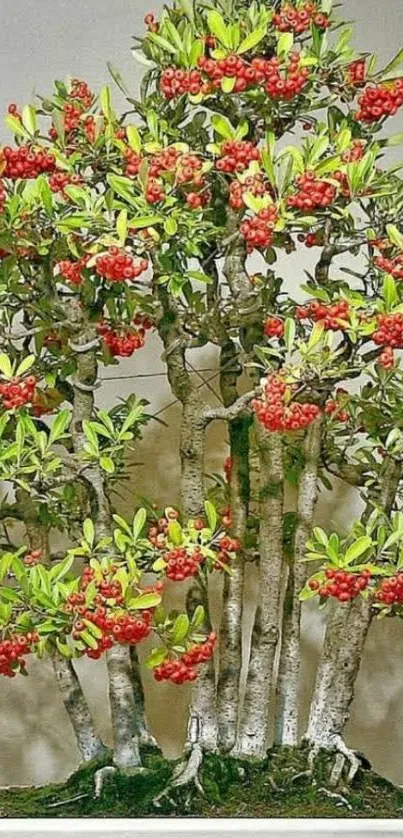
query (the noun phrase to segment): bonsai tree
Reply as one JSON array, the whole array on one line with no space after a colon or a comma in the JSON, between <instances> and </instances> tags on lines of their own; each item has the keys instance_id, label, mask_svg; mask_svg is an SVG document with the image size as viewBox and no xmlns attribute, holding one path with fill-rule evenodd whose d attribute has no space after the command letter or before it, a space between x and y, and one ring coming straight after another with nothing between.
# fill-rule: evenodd
<instances>
[{"instance_id":1,"label":"bonsai tree","mask_svg":"<svg viewBox=\"0 0 403 838\"><path fill-rule=\"evenodd\" d=\"M54 94L22 109L11 103L7 120L15 144L1 151L1 376L2 423L1 476L11 488L1 507L5 543L1 567L2 671L10 676L24 670L24 653L51 656L84 760L103 753L71 661L76 657L106 654L114 735L114 765L124 771L140 768L140 746L154 742L146 724L136 645L153 631L159 641L147 662L158 680L193 681L184 759L166 791L195 782L206 751L245 759L266 757L270 720L275 720L275 745L298 746L301 603L313 597L329 612L307 731L309 773L320 750L336 753L331 781L337 784L347 760L351 780L361 761L342 738L365 641L373 616L401 615L403 520L399 510L403 443L400 413L403 375L395 350L403 347L403 277L402 190L399 166L388 167L387 150L402 137L379 132L403 104L402 55L379 70L374 57L354 51L351 28L333 13L331 1L262 4L225 0L214 3L177 0L156 17L150 12L132 53L146 67L139 100L133 99L116 68L109 71L129 102L126 115L116 114L108 86L96 97L82 81L56 82ZM181 406L179 511L134 508L130 523L118 514L116 484L127 474L126 454L147 421L146 406L132 398L103 411L95 403L100 367L137 354L151 328L160 335L169 386ZM332 489L334 476L358 490L364 510L347 533L326 532L314 525L318 488ZM192 349L216 347L220 402L213 406L193 376ZM226 423L229 449L223 476L204 474L205 433L212 422ZM247 562L257 564L259 592L247 659L243 659L244 576ZM162 579L188 581L186 614L166 614L161 606ZM224 576L220 626L210 624L209 579L215 569ZM7 525L13 519L24 520L26 547L13 546ZM53 556L48 537L58 528L68 540L66 557ZM313 250L312 269L295 276L297 248ZM297 499L293 508L283 498L290 485ZM146 570L158 576L150 589L143 581ZM240 692L241 670L246 676L245 695ZM218 661L212 655L217 631Z\"/></svg>"}]
</instances>

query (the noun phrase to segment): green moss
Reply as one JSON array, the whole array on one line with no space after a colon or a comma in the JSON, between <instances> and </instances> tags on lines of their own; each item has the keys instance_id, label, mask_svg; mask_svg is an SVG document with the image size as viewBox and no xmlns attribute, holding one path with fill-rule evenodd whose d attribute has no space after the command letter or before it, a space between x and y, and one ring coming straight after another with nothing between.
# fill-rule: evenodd
<instances>
[{"instance_id":1,"label":"green moss","mask_svg":"<svg viewBox=\"0 0 403 838\"><path fill-rule=\"evenodd\" d=\"M89 764L80 768L64 783L38 788L11 789L0 793L0 816L5 817L82 817L161 817L184 816L240 818L245 817L268 818L400 818L403 813L403 791L371 771L360 771L351 787L337 789L348 801L351 809L339 800L327 796L329 772L332 763L331 757L323 756L317 761L314 781L305 776L295 780L295 775L306 769L306 751L302 749L272 750L264 762L245 762L213 755L206 757L202 770L201 778L206 796L188 796L181 789L176 803L165 800L157 811L153 804L153 798L164 789L171 776L174 765L155 751L149 751L144 754L145 773L129 777L118 775L106 787L101 800L94 800L94 771L104 763ZM67 801L64 805L53 807L52 804ZM189 801L188 809L183 806L187 796Z\"/></svg>"}]
</instances>

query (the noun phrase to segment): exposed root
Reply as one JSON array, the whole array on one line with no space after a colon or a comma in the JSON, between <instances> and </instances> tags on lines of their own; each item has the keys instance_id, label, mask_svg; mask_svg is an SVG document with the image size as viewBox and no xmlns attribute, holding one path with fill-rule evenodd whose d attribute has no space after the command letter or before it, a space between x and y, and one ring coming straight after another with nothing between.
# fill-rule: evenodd
<instances>
[{"instance_id":1,"label":"exposed root","mask_svg":"<svg viewBox=\"0 0 403 838\"><path fill-rule=\"evenodd\" d=\"M319 746L313 746L310 750L308 756L308 768L305 770L293 776L290 781L292 783L304 778L312 779L314 772L314 764L320 750Z\"/></svg>"},{"instance_id":2,"label":"exposed root","mask_svg":"<svg viewBox=\"0 0 403 838\"><path fill-rule=\"evenodd\" d=\"M361 763L354 751L348 748L341 736L334 736L334 746L337 752L335 762L331 774L330 783L332 787L336 787L340 782L346 761L350 764L347 776L347 784L351 784L353 781L360 767Z\"/></svg>"},{"instance_id":3,"label":"exposed root","mask_svg":"<svg viewBox=\"0 0 403 838\"><path fill-rule=\"evenodd\" d=\"M160 747L157 741L154 736L150 733L148 729L145 728L140 731L139 738L139 745L140 749L144 748L145 749L153 749L161 751Z\"/></svg>"},{"instance_id":4,"label":"exposed root","mask_svg":"<svg viewBox=\"0 0 403 838\"><path fill-rule=\"evenodd\" d=\"M200 745L196 743L192 747L188 759L180 763L174 771L172 779L168 785L153 801L153 805L158 809L164 800L169 802L175 806L175 801L172 796L177 789L189 786L189 793L184 803L185 810L189 809L192 797L192 786L194 786L199 793L204 796L204 791L199 776L199 772L203 759L203 751Z\"/></svg>"},{"instance_id":5,"label":"exposed root","mask_svg":"<svg viewBox=\"0 0 403 838\"><path fill-rule=\"evenodd\" d=\"M334 799L332 800L337 800L336 806L346 806L350 811L354 808L352 806L346 798L340 794L332 792L324 787L318 788L318 793L322 793L329 798Z\"/></svg>"},{"instance_id":6,"label":"exposed root","mask_svg":"<svg viewBox=\"0 0 403 838\"><path fill-rule=\"evenodd\" d=\"M116 767L112 766L105 766L96 771L94 778L95 788L94 794L94 798L99 799L102 795L105 785L109 783L111 779L111 777L115 775L117 771Z\"/></svg>"}]
</instances>

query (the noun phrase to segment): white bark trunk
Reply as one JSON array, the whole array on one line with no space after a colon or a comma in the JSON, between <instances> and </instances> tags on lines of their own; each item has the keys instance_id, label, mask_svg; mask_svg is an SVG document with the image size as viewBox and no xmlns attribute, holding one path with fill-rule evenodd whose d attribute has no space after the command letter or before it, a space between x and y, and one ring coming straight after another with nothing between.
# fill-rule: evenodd
<instances>
[{"instance_id":1,"label":"white bark trunk","mask_svg":"<svg viewBox=\"0 0 403 838\"><path fill-rule=\"evenodd\" d=\"M140 672L140 668L137 650L136 646L130 646L131 673L131 678L134 697L135 711L135 732L138 736L140 747L153 747L158 748L158 743L150 731L145 711L145 701L144 690Z\"/></svg>"},{"instance_id":2,"label":"white bark trunk","mask_svg":"<svg viewBox=\"0 0 403 838\"><path fill-rule=\"evenodd\" d=\"M307 575L307 567L303 561L306 550L306 544L311 534L317 494L317 478L321 441L322 418L318 417L307 430L304 448L305 462L300 481L297 505L297 523L294 541L294 554L290 569L284 606L282 632L280 661L276 693L277 697L275 736L275 744L295 746L298 740L298 722L300 663L300 634L301 604L298 596L305 583Z\"/></svg>"},{"instance_id":3,"label":"white bark trunk","mask_svg":"<svg viewBox=\"0 0 403 838\"><path fill-rule=\"evenodd\" d=\"M281 586L283 543L283 482L284 478L282 440L279 434L267 432L257 421L255 425L260 458L259 510L260 514L260 559L259 600L252 635L250 657L244 703L235 751L236 755L260 758L265 755L267 747L268 721L268 710L273 681L274 664L279 634L279 617Z\"/></svg>"},{"instance_id":4,"label":"white bark trunk","mask_svg":"<svg viewBox=\"0 0 403 838\"><path fill-rule=\"evenodd\" d=\"M138 741L136 733L136 718L131 677L131 664L129 647L122 645L116 645L107 652L107 664L109 680L109 693L114 739L114 762L117 768L124 771L128 771L138 768L141 764Z\"/></svg>"},{"instance_id":5,"label":"white bark trunk","mask_svg":"<svg viewBox=\"0 0 403 838\"><path fill-rule=\"evenodd\" d=\"M322 653L318 668L311 705L307 732L305 738L314 746L330 749L337 747L349 716L350 707L354 697L354 686L361 661L366 638L370 627L373 614L370 601L361 597L347 605L336 604L328 619ZM378 502L381 507L388 515L393 507L401 476L401 467L396 463L385 463L385 473L382 475ZM370 503L363 516L364 521L373 509Z\"/></svg>"},{"instance_id":6,"label":"white bark trunk","mask_svg":"<svg viewBox=\"0 0 403 838\"><path fill-rule=\"evenodd\" d=\"M84 695L77 675L70 660L63 657L56 651L52 658L53 667L63 702L73 728L76 740L82 759L86 761L98 758L104 754L106 749L97 733Z\"/></svg>"},{"instance_id":7,"label":"white bark trunk","mask_svg":"<svg viewBox=\"0 0 403 838\"><path fill-rule=\"evenodd\" d=\"M231 565L231 574L224 574L223 608L219 633L219 674L217 690L218 742L220 749L226 752L234 747L236 739L238 715L240 680L242 661L242 624L244 581L244 560L241 550ZM232 464L230 483L230 498L232 521L231 533L242 543L245 535L248 508L248 493L249 487L248 474L249 420L234 420L230 427L230 448Z\"/></svg>"}]
</instances>

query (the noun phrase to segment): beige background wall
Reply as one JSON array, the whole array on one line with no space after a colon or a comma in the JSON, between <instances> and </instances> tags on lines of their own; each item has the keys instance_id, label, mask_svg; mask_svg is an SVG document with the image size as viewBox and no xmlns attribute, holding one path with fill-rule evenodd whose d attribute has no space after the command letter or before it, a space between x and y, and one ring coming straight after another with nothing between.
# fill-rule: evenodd
<instances>
[{"instance_id":1,"label":"beige background wall","mask_svg":"<svg viewBox=\"0 0 403 838\"><path fill-rule=\"evenodd\" d=\"M117 65L134 93L137 89L139 70L130 53L130 35L141 31L143 15L149 10L148 0L14 0L0 0L1 17L0 36L0 113L4 113L8 102L26 103L34 93L48 93L53 79L71 74L87 80L95 90L107 81L106 60ZM75 768L78 756L71 731L48 664L34 662L30 667L30 678L11 681L2 678L0 685L0 784L40 783L63 778ZM365 752L377 770L403 785L403 623L387 621L374 625L368 642L348 731L349 743ZM177 482L176 433L178 425L178 407L171 407L161 414L170 427L152 423L134 459L141 464L135 469L132 485L124 487L124 509L129 512L135 492L171 503L175 501ZM134 391L150 401L150 412L156 413L172 400L164 377L154 376L163 369L160 344L152 337L143 351L120 365L119 370L108 368L103 375L108 379L102 399L105 404ZM383 63L395 53L403 42L403 14L401 0L345 0L345 17L357 20L357 40L360 48L378 52ZM187 689L154 684L151 677L146 673L147 700L150 723L168 756L177 754L184 734ZM110 736L104 664L100 662L77 664L94 714L106 739ZM303 671L303 706L307 709L323 627L323 619L314 608L306 608L304 616ZM356 501L341 487L334 496L321 498L318 516L323 522L347 523L353 512ZM226 452L219 430L215 428L206 471L219 470ZM287 275L290 282L301 278L301 253L287 262ZM214 353L194 353L193 365L209 369L214 363ZM10 141L0 125L0 141ZM131 378L140 375L154 374L152 378ZM163 5L159 2L152 7L156 11ZM111 380L117 374L123 378Z\"/></svg>"}]
</instances>

